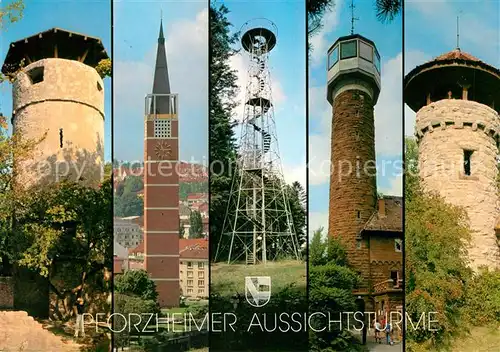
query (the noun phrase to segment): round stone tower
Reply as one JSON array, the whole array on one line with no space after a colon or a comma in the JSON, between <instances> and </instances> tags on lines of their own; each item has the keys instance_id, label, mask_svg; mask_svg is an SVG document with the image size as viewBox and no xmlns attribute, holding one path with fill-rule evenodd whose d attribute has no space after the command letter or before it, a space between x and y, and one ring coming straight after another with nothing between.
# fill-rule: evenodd
<instances>
[{"instance_id":1,"label":"round stone tower","mask_svg":"<svg viewBox=\"0 0 500 352\"><path fill-rule=\"evenodd\" d=\"M468 214L472 236L472 240L469 251L469 258L472 267L476 269L480 266L498 267L500 263L499 248L495 231L495 227L499 212L499 195L497 187L498 167L497 161L500 129L499 111L500 107L500 74L499 70L460 50L456 49L415 68L405 77L404 84L405 101L412 110L416 112L416 135L419 148L419 163L422 185L425 190L438 193L452 204L463 207Z\"/></svg>"},{"instance_id":2,"label":"round stone tower","mask_svg":"<svg viewBox=\"0 0 500 352\"><path fill-rule=\"evenodd\" d=\"M374 108L380 92L380 57L374 43L370 40L359 35L352 35L339 38L328 51L328 88L327 99L333 107L332 127L329 214L329 236L340 238L346 247L349 262L364 279L360 288L368 288L370 275L369 258L367 243L360 235L363 228L375 211L377 202L374 129Z\"/></svg>"},{"instance_id":3,"label":"round stone tower","mask_svg":"<svg viewBox=\"0 0 500 352\"><path fill-rule=\"evenodd\" d=\"M10 44L6 59L1 72L14 78L13 87L13 105L12 122L15 133L20 133L24 139L38 139L46 135L42 142L38 144L33 155L28 159L16 158L19 185L27 186L56 182L67 179L82 182L87 185L94 186L102 180L104 157L104 83L95 68L99 61L108 57L102 43L99 39L55 28Z\"/></svg>"}]
</instances>

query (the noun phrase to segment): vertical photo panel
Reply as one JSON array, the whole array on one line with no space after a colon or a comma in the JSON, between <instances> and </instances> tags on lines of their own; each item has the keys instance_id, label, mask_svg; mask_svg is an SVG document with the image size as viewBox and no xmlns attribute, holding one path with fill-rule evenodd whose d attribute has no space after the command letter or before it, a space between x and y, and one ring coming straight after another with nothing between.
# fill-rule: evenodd
<instances>
[{"instance_id":1,"label":"vertical photo panel","mask_svg":"<svg viewBox=\"0 0 500 352\"><path fill-rule=\"evenodd\" d=\"M104 323L111 315L112 293L112 196L111 163L112 154L111 129L112 124L111 83L111 1L54 2L13 0L0 3L0 267L0 350L10 351L27 350L36 351L107 350L111 348L111 333Z\"/></svg>"},{"instance_id":2,"label":"vertical photo panel","mask_svg":"<svg viewBox=\"0 0 500 352\"><path fill-rule=\"evenodd\" d=\"M433 3L434 10L429 12L429 3L407 2L405 9L405 75L404 79L406 176L405 181L405 218L406 310L407 316L406 339L407 350L414 351L423 349L459 351L496 350L500 344L499 324L500 280L500 249L499 245L500 225L499 191L500 69L500 3L487 1Z\"/></svg>"},{"instance_id":3,"label":"vertical photo panel","mask_svg":"<svg viewBox=\"0 0 500 352\"><path fill-rule=\"evenodd\" d=\"M308 351L307 331L304 322L307 311L306 220L306 67L305 3L301 1L283 2L259 2L215 1L210 3L210 114L209 119L210 141L210 314L211 320L210 351Z\"/></svg>"},{"instance_id":4,"label":"vertical photo panel","mask_svg":"<svg viewBox=\"0 0 500 352\"><path fill-rule=\"evenodd\" d=\"M114 100L115 113L114 132L114 315L113 325L115 348L186 351L192 347L205 351L208 346L209 249L208 226L208 2L159 1L151 2L123 1L114 4L114 49L116 57L114 65L115 77Z\"/></svg>"},{"instance_id":5,"label":"vertical photo panel","mask_svg":"<svg viewBox=\"0 0 500 352\"><path fill-rule=\"evenodd\" d=\"M343 1L339 2L310 2L308 10L309 71L309 163L309 274L310 350L386 350L403 351L403 277L402 130L402 30L401 1L393 2L393 6L386 8L389 2Z\"/></svg>"}]
</instances>

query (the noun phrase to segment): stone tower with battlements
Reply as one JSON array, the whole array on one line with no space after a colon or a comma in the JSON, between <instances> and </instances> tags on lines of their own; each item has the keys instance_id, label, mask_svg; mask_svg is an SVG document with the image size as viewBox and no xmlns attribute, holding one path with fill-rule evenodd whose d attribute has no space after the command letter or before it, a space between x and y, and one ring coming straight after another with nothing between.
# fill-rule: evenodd
<instances>
[{"instance_id":1,"label":"stone tower with battlements","mask_svg":"<svg viewBox=\"0 0 500 352\"><path fill-rule=\"evenodd\" d=\"M166 56L165 41L162 24L160 24L156 61L152 94L147 95L145 106L145 130L144 143L145 159L144 182L144 225L145 267L155 284L159 295L158 300L161 307L174 307L179 305L180 292L179 279L179 162L178 95L171 93Z\"/></svg>"},{"instance_id":2,"label":"stone tower with battlements","mask_svg":"<svg viewBox=\"0 0 500 352\"><path fill-rule=\"evenodd\" d=\"M483 265L493 268L499 266L500 260L498 241L495 229L500 212L498 182L498 159L500 132L500 70L487 64L457 48L415 68L405 78L404 85L405 101L412 110L416 112L416 135L419 151L419 172L423 188L430 192L437 192L452 204L464 207L468 215L472 236L469 252L470 265L475 269Z\"/></svg>"},{"instance_id":3,"label":"stone tower with battlements","mask_svg":"<svg viewBox=\"0 0 500 352\"><path fill-rule=\"evenodd\" d=\"M328 85L327 98L333 108L332 125L329 219L328 235L338 238L344 243L350 263L364 279L362 285L368 287L370 275L370 264L367 243L363 244L361 233L377 206L375 155L374 109L380 90L380 58L375 45L372 41L356 34L339 38L328 51Z\"/></svg>"},{"instance_id":4,"label":"stone tower with battlements","mask_svg":"<svg viewBox=\"0 0 500 352\"><path fill-rule=\"evenodd\" d=\"M45 139L39 144L30 159L16 159L17 182L24 186L50 183L65 180L79 181L91 186L96 186L103 177L104 151L104 83L95 68L102 59L109 58L100 39L56 28L10 43L8 52L2 69L3 73L13 78L13 103L12 124L15 133L21 133L24 139L39 139L45 135Z\"/></svg>"}]
</instances>

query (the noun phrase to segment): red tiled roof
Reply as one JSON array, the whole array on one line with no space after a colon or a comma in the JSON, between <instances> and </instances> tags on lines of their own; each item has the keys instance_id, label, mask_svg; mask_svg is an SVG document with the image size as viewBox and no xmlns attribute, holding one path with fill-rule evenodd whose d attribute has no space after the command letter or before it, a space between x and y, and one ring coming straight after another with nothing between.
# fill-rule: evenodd
<instances>
[{"instance_id":1,"label":"red tiled roof","mask_svg":"<svg viewBox=\"0 0 500 352\"><path fill-rule=\"evenodd\" d=\"M204 199L208 198L208 194L206 193L189 193L187 199L189 200Z\"/></svg>"},{"instance_id":2,"label":"red tiled roof","mask_svg":"<svg viewBox=\"0 0 500 352\"><path fill-rule=\"evenodd\" d=\"M189 247L182 250L180 250L180 258L187 259L208 259L208 248L206 247Z\"/></svg>"},{"instance_id":3,"label":"red tiled roof","mask_svg":"<svg viewBox=\"0 0 500 352\"><path fill-rule=\"evenodd\" d=\"M144 243L142 240L141 242L137 247L128 249L129 256L131 254L144 253Z\"/></svg>"},{"instance_id":4,"label":"red tiled roof","mask_svg":"<svg viewBox=\"0 0 500 352\"><path fill-rule=\"evenodd\" d=\"M434 61L451 60L463 60L480 62L482 61L472 55L464 52L459 49L455 49L451 51L443 54L435 58Z\"/></svg>"},{"instance_id":5,"label":"red tiled roof","mask_svg":"<svg viewBox=\"0 0 500 352\"><path fill-rule=\"evenodd\" d=\"M372 216L365 225L364 231L380 231L401 232L403 231L402 212L402 197L390 196L384 196L385 208L385 216L380 216L378 210L375 211Z\"/></svg>"},{"instance_id":6,"label":"red tiled roof","mask_svg":"<svg viewBox=\"0 0 500 352\"><path fill-rule=\"evenodd\" d=\"M207 248L208 250L208 239L207 239L201 238L203 239L179 239L179 251L181 251L187 248L194 248L198 247L203 248Z\"/></svg>"}]
</instances>

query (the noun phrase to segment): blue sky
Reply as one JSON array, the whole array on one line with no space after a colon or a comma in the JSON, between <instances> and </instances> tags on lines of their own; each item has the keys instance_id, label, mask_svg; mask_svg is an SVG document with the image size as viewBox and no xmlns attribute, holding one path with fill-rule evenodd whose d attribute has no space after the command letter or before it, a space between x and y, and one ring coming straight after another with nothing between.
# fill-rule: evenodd
<instances>
[{"instance_id":1,"label":"blue sky","mask_svg":"<svg viewBox=\"0 0 500 352\"><path fill-rule=\"evenodd\" d=\"M115 56L114 105L114 157L119 160L142 161L144 157L144 97L152 91L154 69L160 21L162 15L169 71L171 91L179 94L180 159L187 161L206 163L208 152L208 10L207 1L131 1L114 2L114 52Z\"/></svg>"},{"instance_id":2,"label":"blue sky","mask_svg":"<svg viewBox=\"0 0 500 352\"><path fill-rule=\"evenodd\" d=\"M402 59L402 23L401 16L396 17L394 21L384 24L377 20L373 1L355 1L355 17L360 18L355 23L355 32L374 41L381 57L381 92L375 108L375 131L377 167L377 183L378 191L386 195L402 195L401 165L402 155L402 132L403 124L401 99ZM327 230L329 189L329 170L331 130L331 105L326 101L327 59L327 51L338 37L351 34L351 16L350 1L337 0L334 8L324 16L324 28L310 40L313 47L309 67L309 166L309 228L311 232L322 226Z\"/></svg>"},{"instance_id":3,"label":"blue sky","mask_svg":"<svg viewBox=\"0 0 500 352\"><path fill-rule=\"evenodd\" d=\"M111 8L109 0L95 0L91 1L79 0L52 1L30 0L25 2L24 18L19 22L10 25L1 33L0 42L0 62L3 64L10 43L43 31L56 27L97 37L101 39L110 57L111 57ZM105 87L105 134L104 138L105 148L105 157L107 161L111 160L111 79L107 77L104 81ZM10 116L12 111L12 97L10 84L4 82L0 87L0 109L5 115ZM4 0L2 5L6 4Z\"/></svg>"},{"instance_id":4,"label":"blue sky","mask_svg":"<svg viewBox=\"0 0 500 352\"><path fill-rule=\"evenodd\" d=\"M500 67L500 1L445 1L441 0L433 3L429 7L430 3L421 1L411 1L406 3L405 12L405 73L409 72L416 66L456 48L456 18L459 14L460 22L460 46L461 50L470 54L493 66ZM405 106L405 135L413 135L415 120L415 113Z\"/></svg>"},{"instance_id":5,"label":"blue sky","mask_svg":"<svg viewBox=\"0 0 500 352\"><path fill-rule=\"evenodd\" d=\"M299 181L305 186L306 172L306 131L305 84L306 80L305 23L305 6L303 1L258 1L254 2L232 1L219 1L218 4L224 3L229 10L228 19L232 23L234 32L239 31L243 24L253 19L264 18L273 22L277 28L277 46L269 53L269 59L276 127L284 175L287 182ZM246 80L246 55L242 53L234 57L232 61L232 67L238 70L239 86L243 87ZM235 117L241 120L243 111L241 107L235 111L239 115ZM242 88L238 99L243 102L245 92Z\"/></svg>"}]
</instances>

